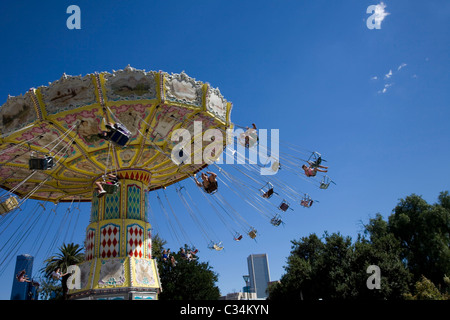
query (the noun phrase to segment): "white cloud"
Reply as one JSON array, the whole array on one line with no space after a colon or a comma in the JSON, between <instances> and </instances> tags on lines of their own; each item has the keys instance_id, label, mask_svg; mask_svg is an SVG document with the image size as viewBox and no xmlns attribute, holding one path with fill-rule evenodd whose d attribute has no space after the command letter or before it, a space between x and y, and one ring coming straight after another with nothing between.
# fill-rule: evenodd
<instances>
[{"instance_id":1,"label":"white cloud","mask_svg":"<svg viewBox=\"0 0 450 320\"><path fill-rule=\"evenodd\" d=\"M391 14L385 11L386 6L382 1L381 3L376 5L374 15L375 15L374 20L376 25L381 26L382 21L384 20L386 16Z\"/></svg>"},{"instance_id":2,"label":"white cloud","mask_svg":"<svg viewBox=\"0 0 450 320\"><path fill-rule=\"evenodd\" d=\"M378 91L378 93L382 93L382 94L386 93L388 88L392 86L394 84L385 84L384 88L380 91Z\"/></svg>"},{"instance_id":3,"label":"white cloud","mask_svg":"<svg viewBox=\"0 0 450 320\"><path fill-rule=\"evenodd\" d=\"M402 63L398 68L398 71L407 66L407 64L406 63Z\"/></svg>"},{"instance_id":4,"label":"white cloud","mask_svg":"<svg viewBox=\"0 0 450 320\"><path fill-rule=\"evenodd\" d=\"M392 75L392 70L389 70L388 74L385 75L385 79L387 79L391 77Z\"/></svg>"},{"instance_id":5,"label":"white cloud","mask_svg":"<svg viewBox=\"0 0 450 320\"><path fill-rule=\"evenodd\" d=\"M371 80L376 80L379 78L377 76L373 76L372 78L371 76Z\"/></svg>"}]
</instances>

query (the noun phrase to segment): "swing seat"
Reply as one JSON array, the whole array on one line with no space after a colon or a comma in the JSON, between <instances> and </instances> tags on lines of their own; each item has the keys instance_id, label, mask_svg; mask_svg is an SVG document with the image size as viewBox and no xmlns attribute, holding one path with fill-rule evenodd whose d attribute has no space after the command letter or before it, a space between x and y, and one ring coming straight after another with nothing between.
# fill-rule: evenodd
<instances>
[{"instance_id":1,"label":"swing seat","mask_svg":"<svg viewBox=\"0 0 450 320\"><path fill-rule=\"evenodd\" d=\"M207 188L203 187L204 191L209 194L213 194L217 192L218 190L218 184L216 180L215 183L210 183Z\"/></svg>"},{"instance_id":2,"label":"swing seat","mask_svg":"<svg viewBox=\"0 0 450 320\"><path fill-rule=\"evenodd\" d=\"M286 211L289 209L289 204L286 202L282 202L279 207L279 209L285 212Z\"/></svg>"},{"instance_id":3,"label":"swing seat","mask_svg":"<svg viewBox=\"0 0 450 320\"><path fill-rule=\"evenodd\" d=\"M300 204L304 207L308 208L312 206L313 202L313 200L301 200Z\"/></svg>"},{"instance_id":4,"label":"swing seat","mask_svg":"<svg viewBox=\"0 0 450 320\"><path fill-rule=\"evenodd\" d=\"M249 129L245 132L240 134L239 139L239 143L246 148L250 148L254 146L258 141L259 140L258 137L257 133L255 129Z\"/></svg>"},{"instance_id":5,"label":"swing seat","mask_svg":"<svg viewBox=\"0 0 450 320\"><path fill-rule=\"evenodd\" d=\"M205 190L206 193L211 194L211 195L216 193L218 191L217 186L216 188L212 190L206 189Z\"/></svg>"},{"instance_id":6,"label":"swing seat","mask_svg":"<svg viewBox=\"0 0 450 320\"><path fill-rule=\"evenodd\" d=\"M324 183L322 181L319 187L321 189L327 189L329 187L330 183Z\"/></svg>"},{"instance_id":7,"label":"swing seat","mask_svg":"<svg viewBox=\"0 0 450 320\"><path fill-rule=\"evenodd\" d=\"M53 168L55 164L54 163L54 158L49 156L45 156L45 158L30 158L29 161L29 169L32 170L48 170Z\"/></svg>"},{"instance_id":8,"label":"swing seat","mask_svg":"<svg viewBox=\"0 0 450 320\"><path fill-rule=\"evenodd\" d=\"M275 193L273 185L269 182L260 189L259 188L260 193L263 198L269 198Z\"/></svg>"},{"instance_id":9,"label":"swing seat","mask_svg":"<svg viewBox=\"0 0 450 320\"><path fill-rule=\"evenodd\" d=\"M258 232L254 229L253 229L249 231L248 234L251 239L255 239L256 237L256 233Z\"/></svg>"},{"instance_id":10,"label":"swing seat","mask_svg":"<svg viewBox=\"0 0 450 320\"><path fill-rule=\"evenodd\" d=\"M335 182L331 180L331 178L327 176L324 176L322 180L320 182L319 188L322 189L327 189L330 185L331 183L335 184Z\"/></svg>"},{"instance_id":11,"label":"swing seat","mask_svg":"<svg viewBox=\"0 0 450 320\"><path fill-rule=\"evenodd\" d=\"M271 224L275 226L279 226L282 222L283 221L279 218L278 218L275 217L271 219Z\"/></svg>"},{"instance_id":12,"label":"swing seat","mask_svg":"<svg viewBox=\"0 0 450 320\"><path fill-rule=\"evenodd\" d=\"M221 242L217 243L210 242L212 243L209 245L208 246L209 249L215 249L213 250L219 251L223 249L225 247L223 247Z\"/></svg>"},{"instance_id":13,"label":"swing seat","mask_svg":"<svg viewBox=\"0 0 450 320\"><path fill-rule=\"evenodd\" d=\"M310 156L307 162L310 163L313 168L318 166L321 165L322 161L327 161L323 159L322 160L321 154L317 152L313 152Z\"/></svg>"},{"instance_id":14,"label":"swing seat","mask_svg":"<svg viewBox=\"0 0 450 320\"><path fill-rule=\"evenodd\" d=\"M18 207L19 203L16 197L12 196L10 197L1 203L0 204L0 215L3 215L13 210L17 207Z\"/></svg>"},{"instance_id":15,"label":"swing seat","mask_svg":"<svg viewBox=\"0 0 450 320\"><path fill-rule=\"evenodd\" d=\"M272 171L276 173L276 171L277 173L280 168L281 170L281 165L279 161L275 161L272 165L271 167Z\"/></svg>"},{"instance_id":16,"label":"swing seat","mask_svg":"<svg viewBox=\"0 0 450 320\"><path fill-rule=\"evenodd\" d=\"M111 184L107 184L107 183L103 185L103 188L106 192L106 194L115 194L118 190L120 186L120 184L119 183Z\"/></svg>"},{"instance_id":17,"label":"swing seat","mask_svg":"<svg viewBox=\"0 0 450 320\"><path fill-rule=\"evenodd\" d=\"M126 127L119 123L116 123L114 128L112 128L112 132L110 136L109 140L121 147L125 146L126 144L129 140L131 136L131 133Z\"/></svg>"},{"instance_id":18,"label":"swing seat","mask_svg":"<svg viewBox=\"0 0 450 320\"><path fill-rule=\"evenodd\" d=\"M234 236L234 240L236 241L240 241L243 237L242 234L237 234Z\"/></svg>"},{"instance_id":19,"label":"swing seat","mask_svg":"<svg viewBox=\"0 0 450 320\"><path fill-rule=\"evenodd\" d=\"M272 187L271 189L270 189L266 192L262 194L263 199L264 198L268 198L267 199L271 198L274 193L274 191Z\"/></svg>"},{"instance_id":20,"label":"swing seat","mask_svg":"<svg viewBox=\"0 0 450 320\"><path fill-rule=\"evenodd\" d=\"M322 161L322 159L320 155L318 158L317 157L313 163L312 162L312 167L317 167L321 165Z\"/></svg>"}]
</instances>

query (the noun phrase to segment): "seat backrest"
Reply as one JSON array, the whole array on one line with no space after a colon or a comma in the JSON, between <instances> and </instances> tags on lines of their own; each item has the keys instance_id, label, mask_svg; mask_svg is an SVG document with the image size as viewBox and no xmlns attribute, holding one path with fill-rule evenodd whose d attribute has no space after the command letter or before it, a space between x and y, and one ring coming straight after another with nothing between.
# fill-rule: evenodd
<instances>
[{"instance_id":1,"label":"seat backrest","mask_svg":"<svg viewBox=\"0 0 450 320\"><path fill-rule=\"evenodd\" d=\"M272 225L277 226L279 226L281 224L282 220L278 218L272 218L271 221Z\"/></svg>"},{"instance_id":2,"label":"seat backrest","mask_svg":"<svg viewBox=\"0 0 450 320\"><path fill-rule=\"evenodd\" d=\"M313 201L311 200L301 200L300 204L305 207L309 207L311 206Z\"/></svg>"},{"instance_id":3,"label":"seat backrest","mask_svg":"<svg viewBox=\"0 0 450 320\"><path fill-rule=\"evenodd\" d=\"M205 192L209 193L210 194L214 194L218 189L218 185L217 181L213 181L215 182L210 182L208 186L209 187L204 187Z\"/></svg>"},{"instance_id":4,"label":"seat backrest","mask_svg":"<svg viewBox=\"0 0 450 320\"><path fill-rule=\"evenodd\" d=\"M13 196L10 197L5 201L7 205L11 210L18 206L19 203L18 202L17 198Z\"/></svg>"},{"instance_id":5,"label":"seat backrest","mask_svg":"<svg viewBox=\"0 0 450 320\"><path fill-rule=\"evenodd\" d=\"M12 196L9 197L9 198L0 203L0 215L6 214L7 213L15 209L19 204L19 203L16 197Z\"/></svg>"},{"instance_id":6,"label":"seat backrest","mask_svg":"<svg viewBox=\"0 0 450 320\"><path fill-rule=\"evenodd\" d=\"M129 136L130 134L131 136L131 133L124 125L120 123L116 123L115 125L115 129L113 129L119 131L125 135Z\"/></svg>"},{"instance_id":7,"label":"seat backrest","mask_svg":"<svg viewBox=\"0 0 450 320\"><path fill-rule=\"evenodd\" d=\"M119 183L115 183L117 184L105 184L104 183L103 188L107 193L108 194L115 194L118 190L120 186Z\"/></svg>"},{"instance_id":8,"label":"seat backrest","mask_svg":"<svg viewBox=\"0 0 450 320\"><path fill-rule=\"evenodd\" d=\"M47 168L47 160L43 158L33 158L29 159L29 169L32 170L46 170Z\"/></svg>"},{"instance_id":9,"label":"seat backrest","mask_svg":"<svg viewBox=\"0 0 450 320\"><path fill-rule=\"evenodd\" d=\"M131 134L127 129L123 130L119 128L120 129L117 129L113 130L110 136L109 140L118 145L122 147L127 143L130 138Z\"/></svg>"},{"instance_id":10,"label":"seat backrest","mask_svg":"<svg viewBox=\"0 0 450 320\"><path fill-rule=\"evenodd\" d=\"M322 182L319 187L321 189L327 189L329 187L330 183L324 183Z\"/></svg>"}]
</instances>

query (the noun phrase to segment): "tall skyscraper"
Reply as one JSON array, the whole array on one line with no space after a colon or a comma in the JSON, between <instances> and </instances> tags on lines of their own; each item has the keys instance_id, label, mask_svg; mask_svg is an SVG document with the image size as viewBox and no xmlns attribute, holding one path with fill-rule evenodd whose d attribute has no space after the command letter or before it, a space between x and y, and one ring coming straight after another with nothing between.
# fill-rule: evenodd
<instances>
[{"instance_id":1,"label":"tall skyscraper","mask_svg":"<svg viewBox=\"0 0 450 320\"><path fill-rule=\"evenodd\" d=\"M266 290L269 282L270 282L270 275L267 254L252 254L247 258L249 275L250 289L251 292L255 292L258 299L265 299L267 296Z\"/></svg>"},{"instance_id":2,"label":"tall skyscraper","mask_svg":"<svg viewBox=\"0 0 450 320\"><path fill-rule=\"evenodd\" d=\"M16 278L16 276L20 271L25 270L25 274L31 279L33 266L34 257L28 254L24 254L17 256L16 261L15 272L13 276L14 278L11 292L11 296L10 300L29 300L36 297L36 291L34 287L28 282L19 282Z\"/></svg>"}]
</instances>

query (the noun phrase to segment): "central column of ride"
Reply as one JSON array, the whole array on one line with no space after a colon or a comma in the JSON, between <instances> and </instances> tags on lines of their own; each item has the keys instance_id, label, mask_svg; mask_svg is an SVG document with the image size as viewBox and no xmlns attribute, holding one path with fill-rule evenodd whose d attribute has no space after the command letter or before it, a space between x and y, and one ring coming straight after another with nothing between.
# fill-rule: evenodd
<instances>
[{"instance_id":1,"label":"central column of ride","mask_svg":"<svg viewBox=\"0 0 450 320\"><path fill-rule=\"evenodd\" d=\"M144 170L122 170L116 173L119 178L119 184L117 188L105 188L109 192L100 198L94 187L90 223L86 229L85 252L85 261L78 265L79 283L73 282L75 287L69 291L70 299L122 299L126 300L145 299L157 299L161 287L156 262L152 256L151 227L148 222L147 211L148 206L147 187L150 180L150 173ZM97 181L103 181L102 177Z\"/></svg>"}]
</instances>

